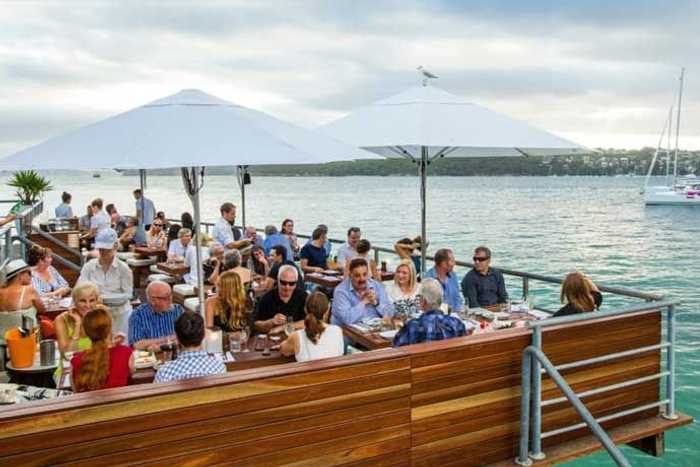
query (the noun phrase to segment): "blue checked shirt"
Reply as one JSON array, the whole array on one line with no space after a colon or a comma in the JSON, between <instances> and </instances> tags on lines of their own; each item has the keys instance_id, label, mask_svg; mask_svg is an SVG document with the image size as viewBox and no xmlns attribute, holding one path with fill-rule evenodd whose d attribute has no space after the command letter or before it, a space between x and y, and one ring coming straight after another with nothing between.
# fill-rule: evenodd
<instances>
[{"instance_id":1,"label":"blue checked shirt","mask_svg":"<svg viewBox=\"0 0 700 467\"><path fill-rule=\"evenodd\" d=\"M131 313L129 318L128 333L128 342L131 347L137 342L146 339L154 339L169 336L175 334L174 325L176 320L182 314L183 310L179 304L173 304L170 310L161 313L155 312L149 303L144 303Z\"/></svg>"},{"instance_id":2,"label":"blue checked shirt","mask_svg":"<svg viewBox=\"0 0 700 467\"><path fill-rule=\"evenodd\" d=\"M217 374L221 374L226 372L226 368L223 362L213 355L203 350L185 351L179 354L176 360L168 362L159 368L155 376L154 382L159 383L200 377Z\"/></svg>"},{"instance_id":3,"label":"blue checked shirt","mask_svg":"<svg viewBox=\"0 0 700 467\"><path fill-rule=\"evenodd\" d=\"M422 314L419 318L408 321L404 326L396 335L393 342L394 347L432 341L447 339L466 335L466 329L464 323L459 319L455 317L446 315L438 310L432 310Z\"/></svg>"}]
</instances>

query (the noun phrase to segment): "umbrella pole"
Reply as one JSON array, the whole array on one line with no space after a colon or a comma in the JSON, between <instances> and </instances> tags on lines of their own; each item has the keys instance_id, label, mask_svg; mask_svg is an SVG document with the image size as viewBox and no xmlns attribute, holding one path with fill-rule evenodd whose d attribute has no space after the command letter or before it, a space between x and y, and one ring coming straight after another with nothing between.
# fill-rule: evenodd
<instances>
[{"instance_id":1,"label":"umbrella pole","mask_svg":"<svg viewBox=\"0 0 700 467\"><path fill-rule=\"evenodd\" d=\"M202 317L205 317L205 309L204 305L205 301L204 278L202 264L200 225L200 191L199 186L200 182L199 177L199 169L197 166L193 171L193 185L197 188L192 198L194 215L194 237L196 240L195 248L196 256L197 280L199 304L199 310Z\"/></svg>"},{"instance_id":2,"label":"umbrella pole","mask_svg":"<svg viewBox=\"0 0 700 467\"><path fill-rule=\"evenodd\" d=\"M144 203L146 185L145 181L146 175L146 169L139 169L140 187L141 192L140 203L140 214L137 219L137 229L138 233L136 236L139 243L143 242L144 243L146 242L146 238L144 213L145 201Z\"/></svg>"},{"instance_id":3,"label":"umbrella pole","mask_svg":"<svg viewBox=\"0 0 700 467\"><path fill-rule=\"evenodd\" d=\"M428 150L426 146L421 146L421 159L419 163L420 178L421 184L420 188L421 208L421 270L420 272L421 276L426 272L426 251L427 239L426 216L426 190L427 180Z\"/></svg>"},{"instance_id":4,"label":"umbrella pole","mask_svg":"<svg viewBox=\"0 0 700 467\"><path fill-rule=\"evenodd\" d=\"M238 180L241 192L241 202L242 218L241 216L242 226L243 230L245 230L246 224L246 215L245 192L245 170L244 166L238 165Z\"/></svg>"}]
</instances>

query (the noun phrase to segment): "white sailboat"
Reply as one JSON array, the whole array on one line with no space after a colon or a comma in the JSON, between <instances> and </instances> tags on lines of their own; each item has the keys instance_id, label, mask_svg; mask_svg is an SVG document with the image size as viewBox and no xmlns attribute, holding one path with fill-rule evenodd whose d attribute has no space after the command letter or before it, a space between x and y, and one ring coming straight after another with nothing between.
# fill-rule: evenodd
<instances>
[{"instance_id":1,"label":"white sailboat","mask_svg":"<svg viewBox=\"0 0 700 467\"><path fill-rule=\"evenodd\" d=\"M673 152L673 182L669 183L669 174L671 154L670 145L672 125L672 106L669 112L669 117L663 129L653 158L650 165L642 192L644 196L645 205L667 205L700 206L700 180L694 175L679 178L677 168L680 121L684 74L684 69L681 70L676 123L675 148ZM648 186L657 159L663 154L666 158L666 184L658 186ZM666 134L668 138L667 149L661 149Z\"/></svg>"}]
</instances>

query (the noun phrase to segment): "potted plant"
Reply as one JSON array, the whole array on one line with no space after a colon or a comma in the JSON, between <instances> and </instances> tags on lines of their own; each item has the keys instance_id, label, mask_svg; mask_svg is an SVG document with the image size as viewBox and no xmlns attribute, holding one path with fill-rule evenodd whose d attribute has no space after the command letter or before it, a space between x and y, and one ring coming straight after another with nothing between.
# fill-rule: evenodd
<instances>
[{"instance_id":1,"label":"potted plant","mask_svg":"<svg viewBox=\"0 0 700 467\"><path fill-rule=\"evenodd\" d=\"M41 176L34 170L27 170L25 171L18 171L14 173L12 178L8 181L8 185L16 188L16 193L22 205L26 206L30 206L39 201L43 193L53 189L48 179Z\"/></svg>"},{"instance_id":2,"label":"potted plant","mask_svg":"<svg viewBox=\"0 0 700 467\"><path fill-rule=\"evenodd\" d=\"M16 188L16 194L20 201L12 208L10 214L16 214L24 207L30 207L41 199L43 193L53 189L48 179L43 177L33 170L28 170L24 171L17 171L7 183L10 186ZM31 232L32 215L25 217L22 227L27 232Z\"/></svg>"}]
</instances>

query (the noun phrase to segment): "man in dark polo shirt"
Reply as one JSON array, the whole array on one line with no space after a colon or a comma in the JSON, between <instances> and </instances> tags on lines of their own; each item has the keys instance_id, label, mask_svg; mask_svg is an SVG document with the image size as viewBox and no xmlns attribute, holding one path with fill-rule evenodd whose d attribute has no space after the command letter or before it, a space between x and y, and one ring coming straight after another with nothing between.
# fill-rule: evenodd
<instances>
[{"instance_id":1,"label":"man in dark polo shirt","mask_svg":"<svg viewBox=\"0 0 700 467\"><path fill-rule=\"evenodd\" d=\"M508 296L505 286L503 275L499 270L490 267L491 253L490 249L484 246L480 246L475 249L473 259L474 267L466 274L461 283L462 292L469 308L489 306L507 302Z\"/></svg>"},{"instance_id":2,"label":"man in dark polo shirt","mask_svg":"<svg viewBox=\"0 0 700 467\"><path fill-rule=\"evenodd\" d=\"M284 265L280 267L277 280L277 287L269 291L261 298L256 309L254 323L255 327L257 331L266 333L276 326L284 325L288 320L295 322L303 322L305 317L305 304L307 296L305 291L297 287L298 273L297 269L291 265Z\"/></svg>"}]
</instances>

